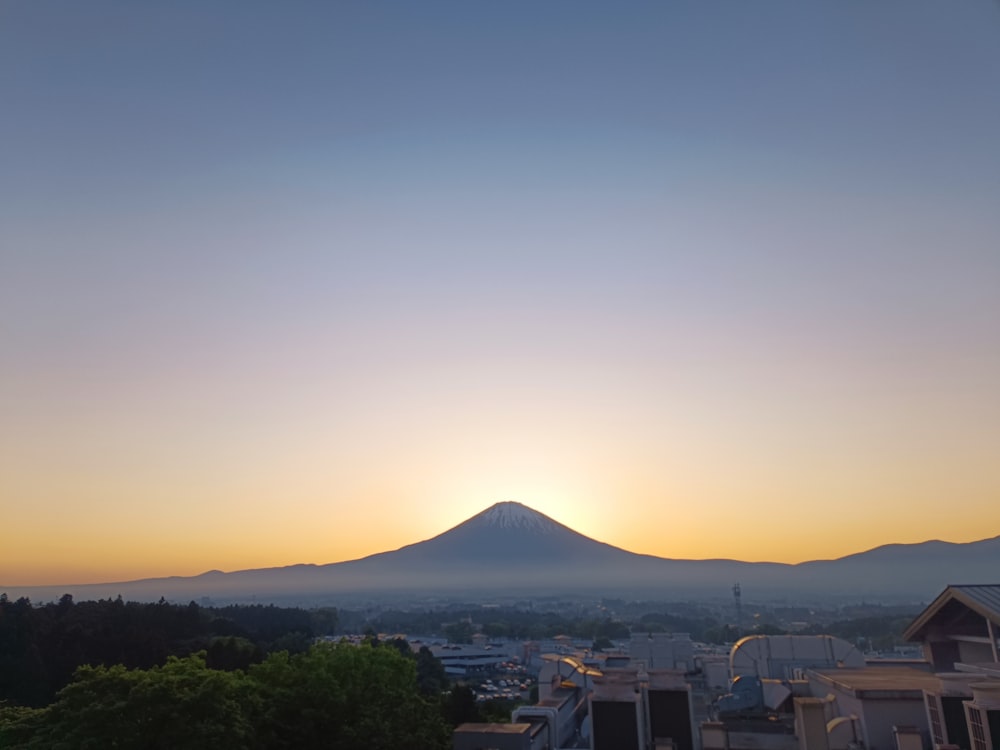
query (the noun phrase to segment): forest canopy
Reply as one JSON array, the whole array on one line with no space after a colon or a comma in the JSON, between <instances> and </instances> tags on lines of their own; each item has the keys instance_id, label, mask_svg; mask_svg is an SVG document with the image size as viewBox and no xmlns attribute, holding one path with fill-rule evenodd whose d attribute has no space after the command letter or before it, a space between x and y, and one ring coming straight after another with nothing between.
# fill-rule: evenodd
<instances>
[{"instance_id":1,"label":"forest canopy","mask_svg":"<svg viewBox=\"0 0 1000 750\"><path fill-rule=\"evenodd\" d=\"M335 748L352 749L443 748L449 746L450 730L439 710L438 701L422 694L418 687L416 661L392 647L367 643L355 645L344 643L318 643L302 653L276 652L246 670L224 671L208 667L203 651L184 658L170 657L163 666L131 670L121 666L81 667L51 705L43 708L0 707L0 747L20 750L72 748L82 750L116 747L125 749L212 748L216 750L267 748Z\"/></svg>"}]
</instances>

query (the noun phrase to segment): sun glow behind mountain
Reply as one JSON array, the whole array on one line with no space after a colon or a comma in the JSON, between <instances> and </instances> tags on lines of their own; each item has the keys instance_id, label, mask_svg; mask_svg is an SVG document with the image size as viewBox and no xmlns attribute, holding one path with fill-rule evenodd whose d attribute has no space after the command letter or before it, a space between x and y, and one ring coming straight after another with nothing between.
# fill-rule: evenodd
<instances>
[{"instance_id":1,"label":"sun glow behind mountain","mask_svg":"<svg viewBox=\"0 0 1000 750\"><path fill-rule=\"evenodd\" d=\"M1000 97L1000 48L996 43L996 4L890 0L884 3L649 3L623 14L596 2L559 3L316 3L292 13L277 4L131 4L10 2L0 25L0 321L0 584L108 580L355 559L430 537L499 500L518 500L590 536L633 551L674 557L796 561L847 554L888 542L969 541L1000 531L1000 347L1000 166Z\"/></svg>"},{"instance_id":2,"label":"sun glow behind mountain","mask_svg":"<svg viewBox=\"0 0 1000 750\"><path fill-rule=\"evenodd\" d=\"M992 581L1000 558L1000 536L962 545L937 541L913 545L890 545L831 561L813 561L798 565L717 560L682 560L640 555L585 535L523 504L500 502L427 539L351 561L321 565L310 564L226 572L214 571L191 577L172 577L82 586L15 588L8 593L43 602L67 593L79 598L107 598L119 595L153 601L166 597L179 602L218 597L227 602L285 602L306 606L344 596L414 601L443 596L473 601L484 598L564 595L657 597L674 596L714 599L728 594L732 581L740 581L761 596L794 597L835 596L888 598L903 601L926 596L955 580Z\"/></svg>"},{"instance_id":3,"label":"sun glow behind mountain","mask_svg":"<svg viewBox=\"0 0 1000 750\"><path fill-rule=\"evenodd\" d=\"M515 529L542 536L553 533L557 528L556 523L549 518L517 502L508 501L495 504L470 520L473 523L478 521L488 526L503 529Z\"/></svg>"}]
</instances>

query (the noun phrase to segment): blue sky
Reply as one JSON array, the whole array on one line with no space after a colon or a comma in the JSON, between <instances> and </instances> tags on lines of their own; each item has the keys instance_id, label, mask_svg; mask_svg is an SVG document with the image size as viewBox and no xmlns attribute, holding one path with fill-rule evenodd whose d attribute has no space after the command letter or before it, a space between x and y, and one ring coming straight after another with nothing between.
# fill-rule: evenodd
<instances>
[{"instance_id":1,"label":"blue sky","mask_svg":"<svg viewBox=\"0 0 1000 750\"><path fill-rule=\"evenodd\" d=\"M0 472L6 510L25 531L21 547L0 553L0 582L56 581L342 559L427 537L501 499L521 500L593 536L640 551L673 556L796 559L844 554L882 542L1000 534L995 450L1000 444L1000 147L1000 6L986 2L647 3L612 9L597 3L241 3L8 2L0 11L0 343L5 421ZM746 507L761 508L760 527L738 538L723 527ZM144 536L115 555L110 528L124 517ZM188 529L193 516L212 529L234 515L242 519L225 539ZM809 528L817 506L842 508L831 528ZM772 527L776 516L804 529L793 537ZM932 511L944 501L959 512L944 523ZM186 533L190 540L182 555L168 541Z\"/></svg>"}]
</instances>

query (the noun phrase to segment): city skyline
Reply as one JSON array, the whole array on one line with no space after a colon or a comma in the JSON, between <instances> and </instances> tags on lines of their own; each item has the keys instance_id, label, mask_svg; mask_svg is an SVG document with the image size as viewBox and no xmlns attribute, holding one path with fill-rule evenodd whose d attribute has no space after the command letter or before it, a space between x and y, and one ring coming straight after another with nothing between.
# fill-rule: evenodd
<instances>
[{"instance_id":1,"label":"city skyline","mask_svg":"<svg viewBox=\"0 0 1000 750\"><path fill-rule=\"evenodd\" d=\"M11 2L0 16L0 474L5 540L0 547L0 585L83 583L353 559L435 536L498 501L519 501L594 539L659 557L789 562L838 557L889 543L978 540L1000 535L1000 147L1000 7L986 0L948 7L928 1L807 8L793 2L640 4L612 12L597 3L470 5L450 3L278 7L255 2L142 6L99 0L88 4Z\"/></svg>"}]
</instances>

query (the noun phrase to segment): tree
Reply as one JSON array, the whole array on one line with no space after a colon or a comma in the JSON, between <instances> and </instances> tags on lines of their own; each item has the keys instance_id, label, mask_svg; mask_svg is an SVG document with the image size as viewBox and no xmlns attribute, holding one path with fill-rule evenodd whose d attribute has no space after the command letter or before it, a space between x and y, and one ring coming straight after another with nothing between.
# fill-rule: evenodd
<instances>
[{"instance_id":1,"label":"tree","mask_svg":"<svg viewBox=\"0 0 1000 750\"><path fill-rule=\"evenodd\" d=\"M442 714L450 726L455 727L462 723L482 721L482 717L476 702L475 692L469 687L465 685L456 685L442 697Z\"/></svg>"},{"instance_id":2,"label":"tree","mask_svg":"<svg viewBox=\"0 0 1000 750\"><path fill-rule=\"evenodd\" d=\"M787 631L774 624L766 622L762 622L754 626L753 633L759 635L786 635Z\"/></svg>"},{"instance_id":3,"label":"tree","mask_svg":"<svg viewBox=\"0 0 1000 750\"><path fill-rule=\"evenodd\" d=\"M474 631L471 624L464 620L447 625L443 629L446 636L451 643L460 644L471 644Z\"/></svg>"},{"instance_id":4,"label":"tree","mask_svg":"<svg viewBox=\"0 0 1000 750\"><path fill-rule=\"evenodd\" d=\"M23 597L13 602L6 600L0 602L0 700L9 699L15 702L33 706L41 706L51 698L49 679L35 624L36 613L29 599Z\"/></svg>"},{"instance_id":5,"label":"tree","mask_svg":"<svg viewBox=\"0 0 1000 750\"><path fill-rule=\"evenodd\" d=\"M209 668L227 671L248 669L251 664L260 663L263 659L263 653L260 648L245 638L232 636L228 637L219 637L212 640L206 652L206 663Z\"/></svg>"},{"instance_id":6,"label":"tree","mask_svg":"<svg viewBox=\"0 0 1000 750\"><path fill-rule=\"evenodd\" d=\"M492 723L510 723L511 719L512 713L517 704L514 700L502 699L494 699L483 702L480 707L480 712L482 716L482 721Z\"/></svg>"},{"instance_id":7,"label":"tree","mask_svg":"<svg viewBox=\"0 0 1000 750\"><path fill-rule=\"evenodd\" d=\"M319 644L303 654L276 653L246 672L209 669L202 652L182 659L171 657L164 666L143 670L114 666L80 667L73 680L47 709L0 708L0 746L7 750L157 750L175 748L218 750L250 750L334 748L341 750L386 750L407 747L443 750L449 746L449 729L440 714L439 697L430 703L417 690L415 658L403 656L395 648L340 644Z\"/></svg>"},{"instance_id":8,"label":"tree","mask_svg":"<svg viewBox=\"0 0 1000 750\"><path fill-rule=\"evenodd\" d=\"M22 730L33 722L34 728L28 741L10 747L93 750L112 747L124 750L155 750L181 747L226 750L252 747L253 727L250 721L253 692L242 672L229 673L208 669L201 654L182 659L171 657L164 666L146 670L128 670L119 665L111 667L81 667L70 685L59 692L56 702L35 716L22 716L13 729Z\"/></svg>"},{"instance_id":9,"label":"tree","mask_svg":"<svg viewBox=\"0 0 1000 750\"><path fill-rule=\"evenodd\" d=\"M427 646L421 646L416 655L416 668L418 689L424 696L437 696L447 688L449 681L444 667L440 660L434 656Z\"/></svg>"},{"instance_id":10,"label":"tree","mask_svg":"<svg viewBox=\"0 0 1000 750\"><path fill-rule=\"evenodd\" d=\"M449 732L435 705L422 698L417 688L415 660L404 656L394 648L375 646L367 643L357 646L346 643L319 643L305 653L290 656L286 653L272 654L261 664L251 668L249 675L260 687L262 713L258 720L258 741L266 748L338 748L342 750L394 750L399 747L444 748L449 746Z\"/></svg>"},{"instance_id":11,"label":"tree","mask_svg":"<svg viewBox=\"0 0 1000 750\"><path fill-rule=\"evenodd\" d=\"M482 632L486 635L492 638L508 638L512 637L512 628L510 624L506 622L491 622L483 625Z\"/></svg>"},{"instance_id":12,"label":"tree","mask_svg":"<svg viewBox=\"0 0 1000 750\"><path fill-rule=\"evenodd\" d=\"M592 651L599 652L613 647L613 642L608 638L604 636L600 636L594 640L592 647Z\"/></svg>"},{"instance_id":13,"label":"tree","mask_svg":"<svg viewBox=\"0 0 1000 750\"><path fill-rule=\"evenodd\" d=\"M337 629L339 621L339 617L338 610L333 607L322 607L311 611L310 614L312 631L317 635L331 635L335 633Z\"/></svg>"},{"instance_id":14,"label":"tree","mask_svg":"<svg viewBox=\"0 0 1000 750\"><path fill-rule=\"evenodd\" d=\"M25 748L47 719L48 709L40 709L17 706L8 706L0 705L0 748L8 748L12 750L18 748Z\"/></svg>"}]
</instances>

